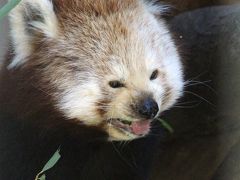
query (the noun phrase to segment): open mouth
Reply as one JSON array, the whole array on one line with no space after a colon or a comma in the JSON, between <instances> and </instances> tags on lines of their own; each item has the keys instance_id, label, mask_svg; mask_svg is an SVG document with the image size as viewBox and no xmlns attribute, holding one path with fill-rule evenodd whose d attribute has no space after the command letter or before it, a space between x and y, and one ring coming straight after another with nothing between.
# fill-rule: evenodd
<instances>
[{"instance_id":1,"label":"open mouth","mask_svg":"<svg viewBox=\"0 0 240 180\"><path fill-rule=\"evenodd\" d=\"M136 136L143 136L149 133L150 129L151 120L146 120L130 121L119 119L111 119L107 122L112 126L120 131L125 132L123 133L129 134L129 133Z\"/></svg>"}]
</instances>

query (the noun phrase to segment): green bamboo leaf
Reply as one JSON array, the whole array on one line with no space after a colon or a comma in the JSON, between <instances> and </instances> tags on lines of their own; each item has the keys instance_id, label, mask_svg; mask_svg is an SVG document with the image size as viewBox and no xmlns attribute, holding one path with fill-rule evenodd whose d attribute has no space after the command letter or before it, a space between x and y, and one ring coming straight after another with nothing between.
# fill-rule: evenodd
<instances>
[{"instance_id":1,"label":"green bamboo leaf","mask_svg":"<svg viewBox=\"0 0 240 180\"><path fill-rule=\"evenodd\" d=\"M168 130L170 133L174 133L174 130L171 125L162 119L158 118L158 119L164 128Z\"/></svg>"},{"instance_id":2,"label":"green bamboo leaf","mask_svg":"<svg viewBox=\"0 0 240 180\"><path fill-rule=\"evenodd\" d=\"M46 178L45 174L43 173L46 171L50 169L58 162L61 157L60 153L60 149L58 149L53 155L49 161L47 162L43 168L40 173L38 173L35 179L36 180L45 180Z\"/></svg>"},{"instance_id":3,"label":"green bamboo leaf","mask_svg":"<svg viewBox=\"0 0 240 180\"><path fill-rule=\"evenodd\" d=\"M42 170L42 172L44 172L50 169L57 163L61 156L59 153L61 151L58 149L51 158L46 164Z\"/></svg>"},{"instance_id":4,"label":"green bamboo leaf","mask_svg":"<svg viewBox=\"0 0 240 180\"><path fill-rule=\"evenodd\" d=\"M37 179L39 180L46 180L46 177L44 173L40 178Z\"/></svg>"},{"instance_id":5,"label":"green bamboo leaf","mask_svg":"<svg viewBox=\"0 0 240 180\"><path fill-rule=\"evenodd\" d=\"M3 17L7 15L13 8L19 4L21 0L9 0L8 3L3 6L0 10L0 21L1 21Z\"/></svg>"}]
</instances>

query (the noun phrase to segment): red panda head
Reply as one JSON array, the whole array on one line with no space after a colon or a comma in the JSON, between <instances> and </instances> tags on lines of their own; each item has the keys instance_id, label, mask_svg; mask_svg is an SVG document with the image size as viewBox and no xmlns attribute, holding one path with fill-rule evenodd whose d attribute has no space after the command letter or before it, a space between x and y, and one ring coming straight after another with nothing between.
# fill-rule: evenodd
<instances>
[{"instance_id":1,"label":"red panda head","mask_svg":"<svg viewBox=\"0 0 240 180\"><path fill-rule=\"evenodd\" d=\"M179 56L168 29L163 20L155 15L158 11L160 13L165 9L140 0L73 0L67 1L57 0L53 1L47 0L22 0L21 4L10 14L11 33L14 50L14 56L8 65L9 71L25 71L31 69L35 78L39 83L38 88L43 89L54 101L53 106L67 119L74 119L88 126L98 126L108 133L110 140L129 140L144 136L149 132L151 121L163 111L172 106L181 94L183 86L182 70Z\"/></svg>"}]
</instances>

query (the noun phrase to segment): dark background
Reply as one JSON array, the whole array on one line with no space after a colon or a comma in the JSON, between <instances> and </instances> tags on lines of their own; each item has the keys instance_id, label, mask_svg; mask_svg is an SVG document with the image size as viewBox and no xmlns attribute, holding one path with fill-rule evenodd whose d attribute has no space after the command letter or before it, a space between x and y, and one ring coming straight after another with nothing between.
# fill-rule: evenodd
<instances>
[{"instance_id":1,"label":"dark background","mask_svg":"<svg viewBox=\"0 0 240 180\"><path fill-rule=\"evenodd\" d=\"M154 170L152 180L236 180L240 179L240 114L239 110L240 100L240 7L238 4L230 5L208 6L204 8L199 8L195 10L188 10L200 5L219 4L224 2L216 1L196 1L191 3L186 1L187 7L178 6L180 10L174 12L175 18L170 17L170 25L175 34L180 50L182 54L185 67L185 79L191 82L186 86L184 98L172 109L164 114L163 118L171 124L175 130L174 134L167 134L159 146L159 151L155 159Z\"/></svg>"}]
</instances>

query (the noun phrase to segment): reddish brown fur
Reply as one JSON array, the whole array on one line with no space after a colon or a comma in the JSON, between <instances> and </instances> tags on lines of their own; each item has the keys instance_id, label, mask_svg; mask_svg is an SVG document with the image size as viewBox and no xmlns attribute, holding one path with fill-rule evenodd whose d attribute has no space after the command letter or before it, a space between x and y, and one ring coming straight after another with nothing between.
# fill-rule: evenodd
<instances>
[{"instance_id":1,"label":"reddish brown fur","mask_svg":"<svg viewBox=\"0 0 240 180\"><path fill-rule=\"evenodd\" d=\"M55 42L46 40L45 42L41 41L44 37L42 33L36 32L32 41L33 52L31 56L26 59L28 59L28 63L17 69L8 70L7 67L14 55L13 52L9 53L8 58L6 58L1 74L0 84L1 88L0 93L0 108L18 116L22 119L32 119L32 117L36 118L39 113L43 114L39 118L44 114L59 114L61 116L54 106L55 102L53 95L56 91L55 87L49 87L49 81L55 81L64 74L68 74L68 70L71 71L77 66L66 65L67 69L56 68L63 65L69 57L64 54L63 50L58 49L55 51L63 52L62 56L60 55L55 55L54 52L45 56L49 49L54 49ZM88 21L92 18L105 18L111 14L128 9L136 8L138 2L135 0L122 0L121 2L117 0L109 0L106 4L106 0L101 0L97 3L93 0L77 0L67 1L55 0L53 2L55 6L55 10L61 26L60 33L66 29L73 28L74 30L74 26L81 26L81 21ZM128 31L126 28L117 17L115 23L108 25L119 31L119 35L127 36ZM89 34L93 39L97 38L98 31L96 28L95 34ZM47 66L51 68L44 71L41 70ZM57 122L50 122L48 119L45 123L53 124ZM110 46L106 53L111 53L111 48ZM109 69L102 69L103 71L98 73L103 73ZM99 110L99 114L104 114L103 110ZM49 61L49 59L55 59L55 62ZM88 29L84 32L82 33L88 33ZM87 52L91 54L91 51ZM50 72L56 72L53 74ZM107 102L103 100L104 103ZM53 65L48 66L49 64ZM79 44L81 44L80 40Z\"/></svg>"},{"instance_id":2,"label":"reddish brown fur","mask_svg":"<svg viewBox=\"0 0 240 180\"><path fill-rule=\"evenodd\" d=\"M35 24L28 35L31 37L28 43L31 47L31 51L26 56L23 63L16 67L8 71L6 68L11 62L10 58L6 61L4 76L1 83L9 83L14 85L6 87L2 95L2 102L6 102L8 98L12 98L18 102L5 105L9 112L15 113L19 116L25 119L33 119L40 114L57 114L61 117L60 120L67 119L77 119L81 122L87 125L98 125L105 121L106 129L109 127L108 118L126 118L134 116L138 121L141 116L138 111L131 108L131 104L139 105L140 101L139 94L148 93L150 97L159 92L159 96L155 96L158 100L159 106L161 103L160 94L165 90L175 86L167 81L161 73L156 84L151 84L149 77L154 68L160 69L164 72L167 68L164 65L164 60L169 57L166 53L170 54L173 60L179 61L177 52L163 20L158 21L155 17L154 8L137 0L100 0L96 2L92 0L73 0L64 2L55 0L54 5L55 15L50 20L55 20L54 26L48 29L52 30L49 36L44 30L44 25L49 25L46 23L39 27ZM115 91L111 89L107 83L112 80L121 80L122 78L127 87L120 91ZM164 103L169 100L169 104L175 101L181 92L180 85L176 88L176 92L166 92L168 98L164 100ZM176 78L181 84L181 69L180 64L175 66L180 76ZM103 108L103 106L110 106L111 108ZM160 61L155 57L161 56ZM24 22L30 25L32 22ZM24 84L20 80L25 80ZM83 98L87 96L87 100ZM80 80L83 78L84 82Z\"/></svg>"}]
</instances>

